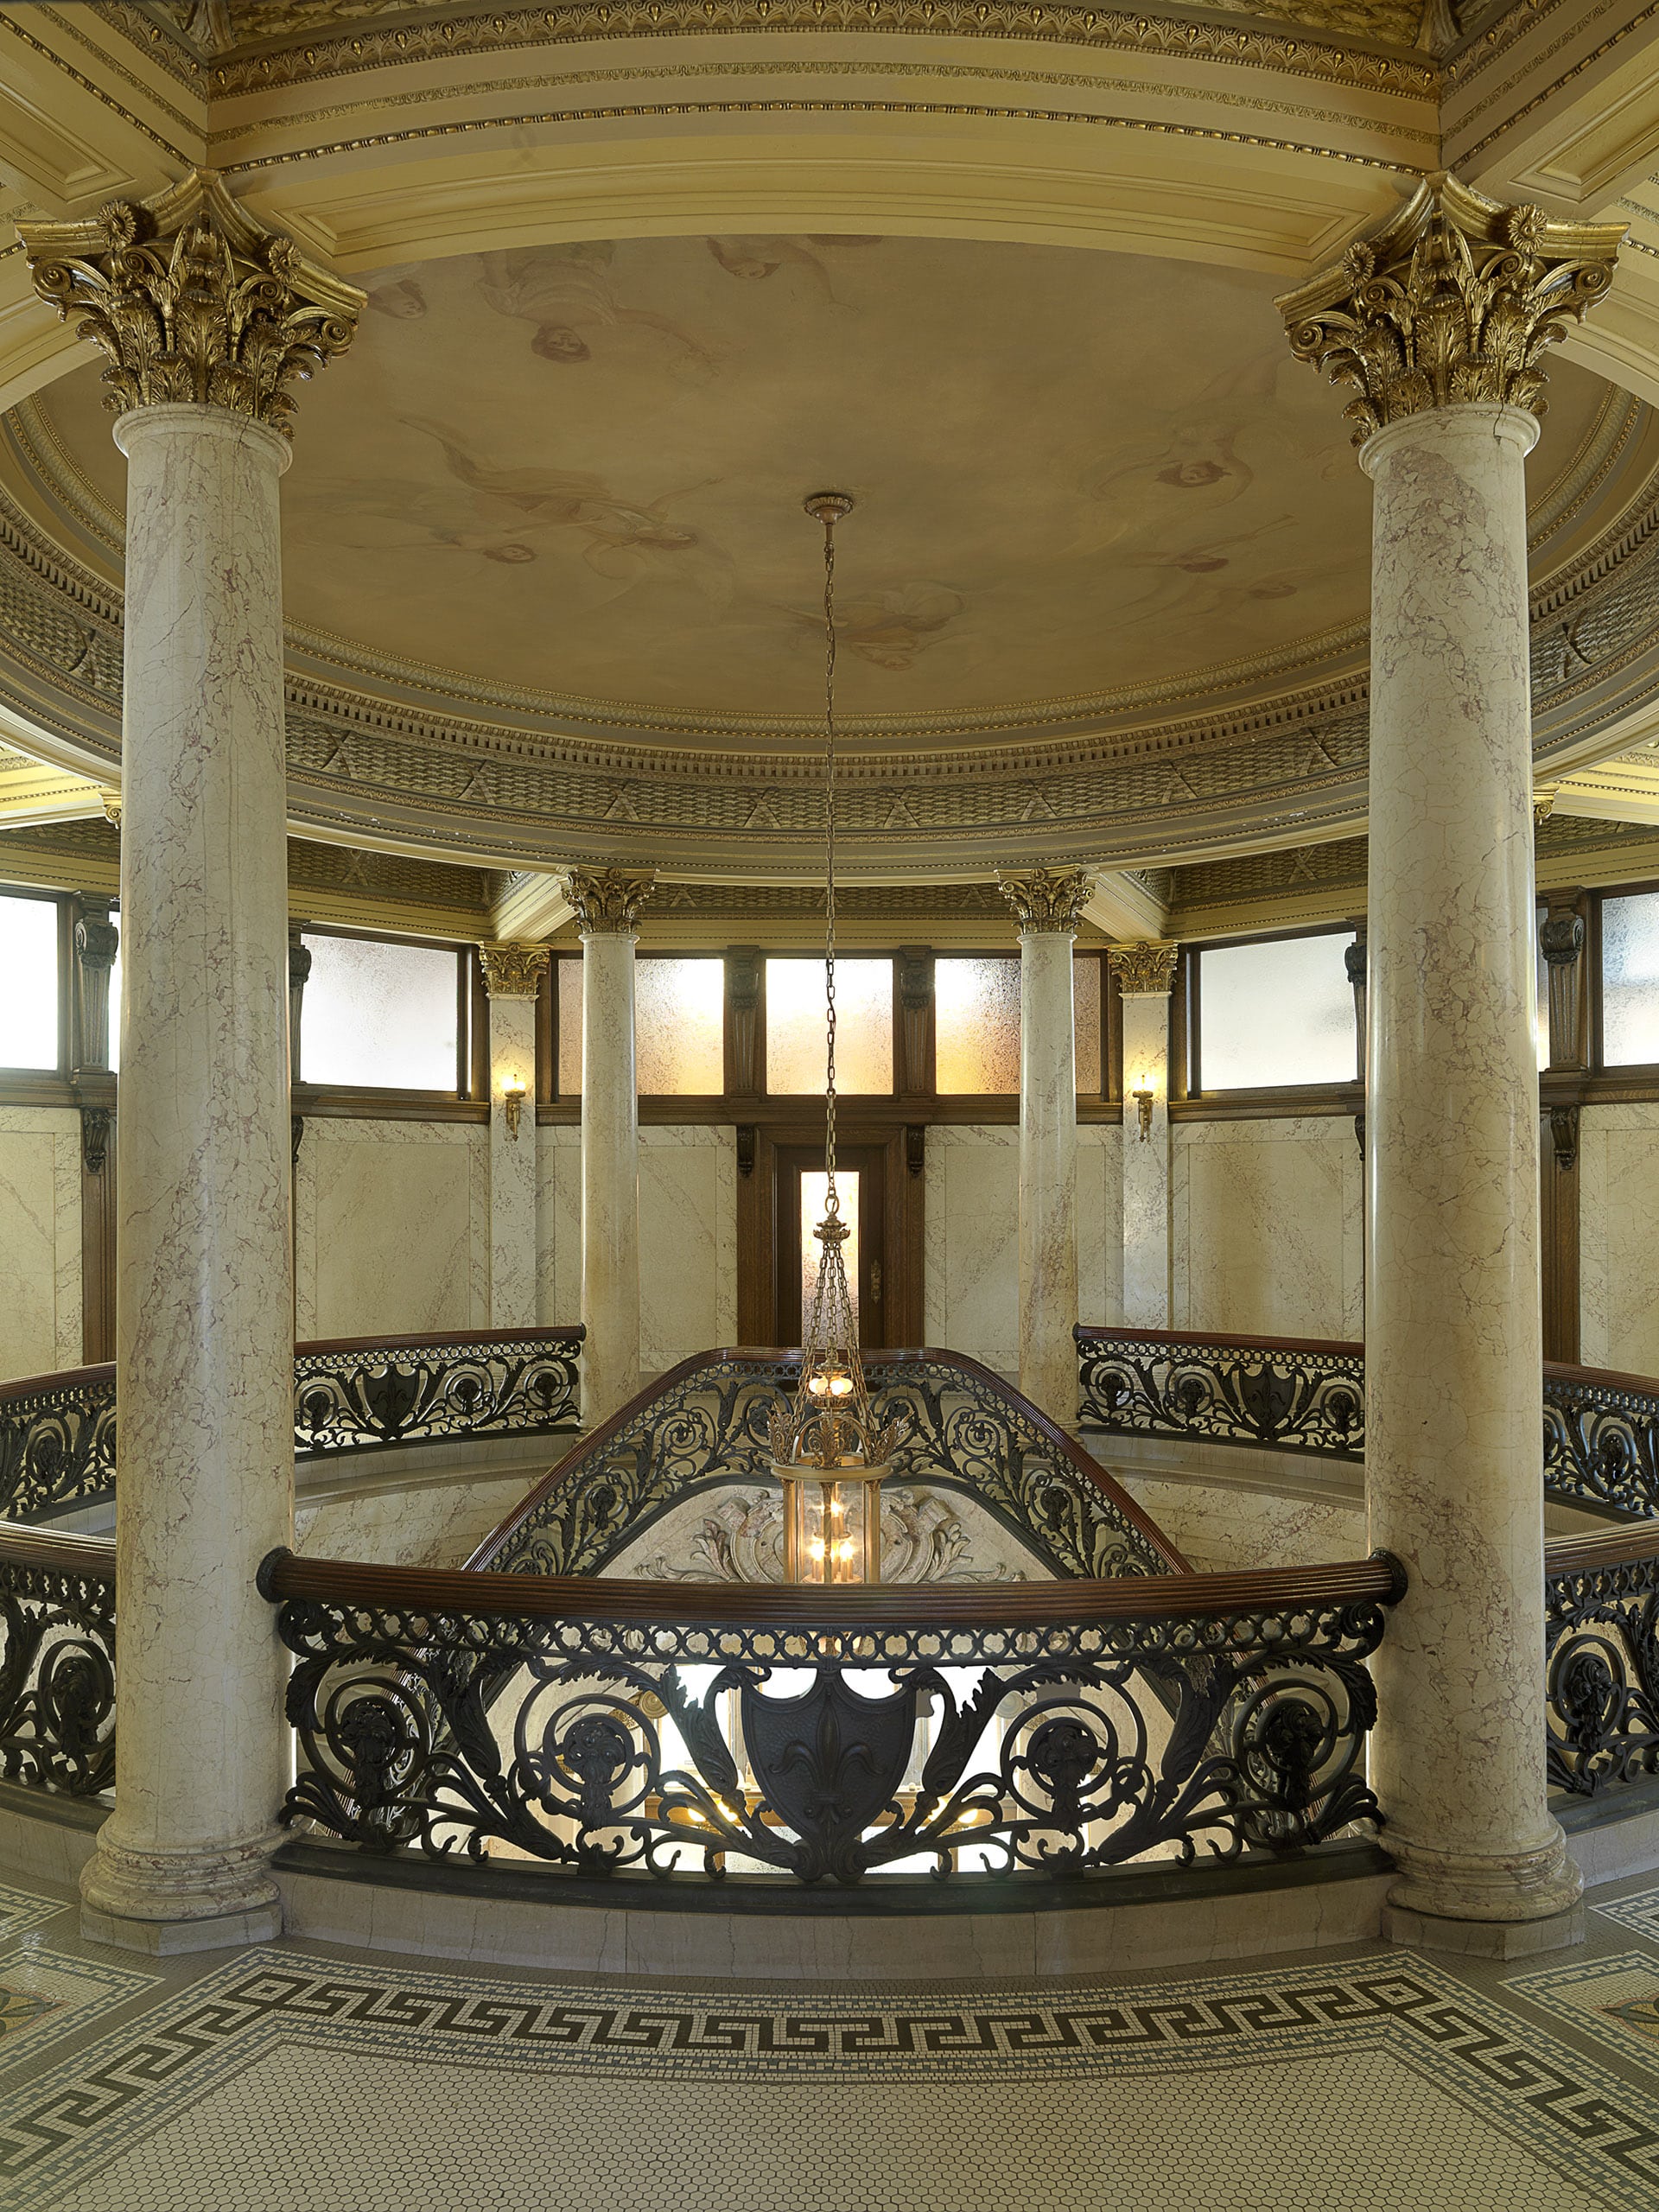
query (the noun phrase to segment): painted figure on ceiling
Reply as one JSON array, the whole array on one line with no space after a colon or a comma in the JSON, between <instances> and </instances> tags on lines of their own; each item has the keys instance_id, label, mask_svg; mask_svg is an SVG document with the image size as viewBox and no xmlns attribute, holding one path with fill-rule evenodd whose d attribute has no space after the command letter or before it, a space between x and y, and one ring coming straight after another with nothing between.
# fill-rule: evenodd
<instances>
[{"instance_id":1,"label":"painted figure on ceiling","mask_svg":"<svg viewBox=\"0 0 1659 2212\"><path fill-rule=\"evenodd\" d=\"M478 292L496 313L532 324L531 351L547 361L572 365L591 360L605 336L632 329L646 332L671 348L680 363L712 368L715 357L664 315L648 309L624 305L617 294L614 241L598 240L483 253Z\"/></svg>"},{"instance_id":2,"label":"painted figure on ceiling","mask_svg":"<svg viewBox=\"0 0 1659 2212\"><path fill-rule=\"evenodd\" d=\"M842 306L834 289L831 273L822 256L822 251L877 245L885 242L880 236L847 235L810 235L804 238L774 236L708 237L704 243L726 273L742 281L760 281L772 276L785 268L803 270L828 301Z\"/></svg>"}]
</instances>

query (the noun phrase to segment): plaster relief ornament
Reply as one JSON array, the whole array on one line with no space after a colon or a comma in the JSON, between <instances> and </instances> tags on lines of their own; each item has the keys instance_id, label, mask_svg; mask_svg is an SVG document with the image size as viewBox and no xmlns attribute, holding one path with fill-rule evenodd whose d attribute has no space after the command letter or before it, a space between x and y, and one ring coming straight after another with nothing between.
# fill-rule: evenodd
<instances>
[{"instance_id":1,"label":"plaster relief ornament","mask_svg":"<svg viewBox=\"0 0 1659 2212\"><path fill-rule=\"evenodd\" d=\"M1540 414L1545 410L1543 353L1607 291L1626 226L1557 223L1535 206L1504 207L1438 171L1372 237L1352 245L1338 264L1278 301L1294 353L1360 393L1344 410L1357 446L1389 423L1427 410L1465 404L1507 404Z\"/></svg>"},{"instance_id":2,"label":"plaster relief ornament","mask_svg":"<svg viewBox=\"0 0 1659 2212\"><path fill-rule=\"evenodd\" d=\"M568 871L560 880L563 893L576 913L580 934L633 932L637 928L639 915L655 887L655 872L613 868L594 869L578 868Z\"/></svg>"},{"instance_id":3,"label":"plaster relief ornament","mask_svg":"<svg viewBox=\"0 0 1659 2212\"><path fill-rule=\"evenodd\" d=\"M479 942L478 950L487 995L493 998L534 998L550 956L547 945L532 942L506 941L495 943Z\"/></svg>"},{"instance_id":4,"label":"plaster relief ornament","mask_svg":"<svg viewBox=\"0 0 1659 2212\"><path fill-rule=\"evenodd\" d=\"M142 406L180 403L225 407L290 436L295 403L285 386L308 379L351 344L365 296L303 258L289 238L262 228L233 200L213 170L195 170L148 202L110 202L92 219L20 225L36 292L110 357L103 375L105 410L118 416Z\"/></svg>"},{"instance_id":5,"label":"plaster relief ornament","mask_svg":"<svg viewBox=\"0 0 1659 2212\"><path fill-rule=\"evenodd\" d=\"M1095 888L1094 872L1085 868L1066 869L1039 868L1024 872L998 871L998 887L1017 918L1021 931L1077 933L1082 912Z\"/></svg>"},{"instance_id":6,"label":"plaster relief ornament","mask_svg":"<svg viewBox=\"0 0 1659 2212\"><path fill-rule=\"evenodd\" d=\"M1122 996L1166 996L1172 988L1179 947L1176 942L1154 940L1109 945L1106 952L1109 970L1117 978Z\"/></svg>"}]
</instances>

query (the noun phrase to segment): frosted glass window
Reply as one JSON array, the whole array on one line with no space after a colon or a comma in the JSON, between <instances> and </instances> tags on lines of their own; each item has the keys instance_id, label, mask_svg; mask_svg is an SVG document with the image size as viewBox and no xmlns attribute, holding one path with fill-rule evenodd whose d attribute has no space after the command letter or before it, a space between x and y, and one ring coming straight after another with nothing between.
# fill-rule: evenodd
<instances>
[{"instance_id":1,"label":"frosted glass window","mask_svg":"<svg viewBox=\"0 0 1659 2212\"><path fill-rule=\"evenodd\" d=\"M724 1090L723 1016L724 1007L724 961L717 957L638 957L635 967L637 1080L641 1095L713 1095Z\"/></svg>"},{"instance_id":2,"label":"frosted glass window","mask_svg":"<svg viewBox=\"0 0 1659 2212\"><path fill-rule=\"evenodd\" d=\"M1204 1091L1353 1082L1357 1073L1355 1007L1344 955L1354 937L1350 932L1204 950L1199 955L1199 1077Z\"/></svg>"},{"instance_id":3,"label":"frosted glass window","mask_svg":"<svg viewBox=\"0 0 1659 2212\"><path fill-rule=\"evenodd\" d=\"M1016 957L940 957L934 963L937 1090L941 1095L1017 1093L1020 1088L1020 959Z\"/></svg>"},{"instance_id":4,"label":"frosted glass window","mask_svg":"<svg viewBox=\"0 0 1659 2212\"><path fill-rule=\"evenodd\" d=\"M1605 899L1602 908L1603 1058L1606 1065L1644 1065L1659 1061L1659 893Z\"/></svg>"},{"instance_id":5,"label":"frosted glass window","mask_svg":"<svg viewBox=\"0 0 1659 2212\"><path fill-rule=\"evenodd\" d=\"M561 1096L580 1096L582 1088L583 1059L582 1036L583 973L581 957L563 957L555 961L557 992L558 1052L557 1090Z\"/></svg>"},{"instance_id":6,"label":"frosted glass window","mask_svg":"<svg viewBox=\"0 0 1659 2212\"><path fill-rule=\"evenodd\" d=\"M1103 1091L1103 1043L1101 1024L1101 982L1102 963L1099 955L1086 955L1074 958L1074 1012L1077 1090L1082 1094L1097 1096Z\"/></svg>"},{"instance_id":7,"label":"frosted glass window","mask_svg":"<svg viewBox=\"0 0 1659 2212\"><path fill-rule=\"evenodd\" d=\"M824 1089L824 963L821 960L769 958L766 963L766 1089L775 1095L822 1095ZM838 958L836 963L837 1092L842 1094L891 1094L893 1087L892 962L888 959Z\"/></svg>"},{"instance_id":8,"label":"frosted glass window","mask_svg":"<svg viewBox=\"0 0 1659 2212\"><path fill-rule=\"evenodd\" d=\"M801 1179L802 1326L804 1330L816 1290L822 1249L813 1231L824 1215L828 1179L825 1173L803 1173ZM841 1217L850 1231L842 1249L854 1318L859 1317L860 1252L859 1173L838 1170L836 1181Z\"/></svg>"},{"instance_id":9,"label":"frosted glass window","mask_svg":"<svg viewBox=\"0 0 1659 2212\"><path fill-rule=\"evenodd\" d=\"M54 901L0 895L0 1067L55 1070L59 1064L59 1020L58 907Z\"/></svg>"},{"instance_id":10,"label":"frosted glass window","mask_svg":"<svg viewBox=\"0 0 1659 2212\"><path fill-rule=\"evenodd\" d=\"M301 1077L307 1083L454 1092L457 1087L458 968L455 950L307 934L302 941L314 957L302 1002Z\"/></svg>"},{"instance_id":11,"label":"frosted glass window","mask_svg":"<svg viewBox=\"0 0 1659 2212\"><path fill-rule=\"evenodd\" d=\"M1537 939L1536 927L1535 932L1535 1029L1537 1067L1541 1073L1548 1068L1550 1056L1548 993L1548 966Z\"/></svg>"}]
</instances>

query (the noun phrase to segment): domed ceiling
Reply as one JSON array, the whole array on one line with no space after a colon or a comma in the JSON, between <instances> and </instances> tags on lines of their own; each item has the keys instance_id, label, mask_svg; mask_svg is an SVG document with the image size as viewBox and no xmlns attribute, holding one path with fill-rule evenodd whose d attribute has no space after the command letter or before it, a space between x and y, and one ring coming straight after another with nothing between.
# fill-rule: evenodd
<instances>
[{"instance_id":1,"label":"domed ceiling","mask_svg":"<svg viewBox=\"0 0 1659 2212\"><path fill-rule=\"evenodd\" d=\"M298 644L352 672L471 696L524 695L539 709L666 734L799 731L821 696L820 541L799 502L821 484L851 489L861 506L841 532L842 702L868 736L994 737L1312 660L1351 639L1366 616L1370 492L1355 462L1337 395L1290 357L1267 276L1077 251L891 238L708 237L543 245L383 270L365 279L371 306L353 352L303 395L284 501L286 610ZM47 390L31 410L59 484L95 536L117 542L124 470L92 364ZM1532 487L1541 505L1598 423L1608 391L1586 373L1558 365Z\"/></svg>"}]
</instances>

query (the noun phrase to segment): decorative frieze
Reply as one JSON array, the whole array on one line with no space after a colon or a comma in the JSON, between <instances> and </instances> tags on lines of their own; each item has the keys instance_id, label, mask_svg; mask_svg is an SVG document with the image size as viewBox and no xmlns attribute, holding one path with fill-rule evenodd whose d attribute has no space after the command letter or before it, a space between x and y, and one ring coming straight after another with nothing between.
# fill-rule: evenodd
<instances>
[{"instance_id":1,"label":"decorative frieze","mask_svg":"<svg viewBox=\"0 0 1659 2212\"><path fill-rule=\"evenodd\" d=\"M192 170L180 182L145 202L112 201L88 219L20 225L35 291L107 355L105 408L118 416L143 406L182 403L224 407L291 435L291 382L308 380L352 341L365 296L304 258L289 237L261 227L232 200L216 171Z\"/></svg>"},{"instance_id":2,"label":"decorative frieze","mask_svg":"<svg viewBox=\"0 0 1659 2212\"><path fill-rule=\"evenodd\" d=\"M546 944L516 941L495 943L480 942L478 950L487 994L491 999L535 999L550 957Z\"/></svg>"},{"instance_id":3,"label":"decorative frieze","mask_svg":"<svg viewBox=\"0 0 1659 2212\"><path fill-rule=\"evenodd\" d=\"M1094 872L1085 868L1058 869L1040 868L1026 871L998 871L997 886L1018 919L1021 932L1055 932L1075 934L1079 927L1082 912L1093 891Z\"/></svg>"},{"instance_id":4,"label":"decorative frieze","mask_svg":"<svg viewBox=\"0 0 1659 2212\"><path fill-rule=\"evenodd\" d=\"M1558 223L1534 206L1503 206L1438 171L1371 237L1351 245L1339 263L1279 301L1294 353L1360 394L1344 410L1359 445L1389 423L1423 410L1464 404L1507 404L1541 414L1545 405L1542 353L1607 290L1625 226Z\"/></svg>"},{"instance_id":5,"label":"decorative frieze","mask_svg":"<svg viewBox=\"0 0 1659 2212\"><path fill-rule=\"evenodd\" d=\"M1109 971L1117 979L1122 995L1126 997L1166 996L1172 989L1179 948L1176 942L1148 941L1109 945L1106 950Z\"/></svg>"},{"instance_id":6,"label":"decorative frieze","mask_svg":"<svg viewBox=\"0 0 1659 2212\"><path fill-rule=\"evenodd\" d=\"M655 887L655 872L613 868L574 868L562 878L563 893L576 914L580 933L584 937L604 933L632 933L636 931L640 912Z\"/></svg>"}]
</instances>

